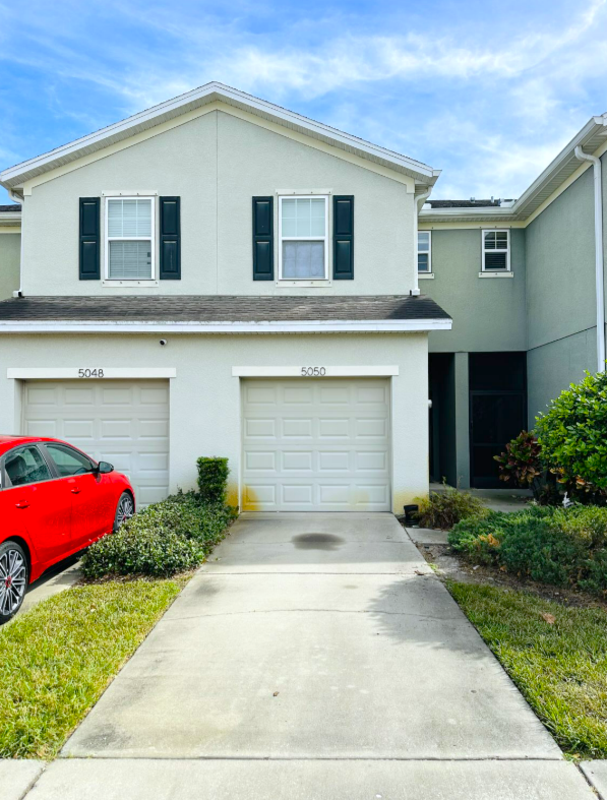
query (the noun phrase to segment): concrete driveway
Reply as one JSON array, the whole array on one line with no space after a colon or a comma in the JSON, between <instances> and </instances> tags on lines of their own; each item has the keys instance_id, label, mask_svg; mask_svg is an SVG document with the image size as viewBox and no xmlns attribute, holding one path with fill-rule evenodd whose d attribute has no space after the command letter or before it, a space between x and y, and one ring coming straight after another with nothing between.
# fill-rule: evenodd
<instances>
[{"instance_id":1,"label":"concrete driveway","mask_svg":"<svg viewBox=\"0 0 607 800\"><path fill-rule=\"evenodd\" d=\"M27 800L78 799L85 787L92 798L169 798L347 800L382 798L473 800L589 800L594 796L576 767L564 761L559 750L393 516L386 514L244 514L210 562L201 569L68 742L62 756L41 775Z\"/></svg>"}]
</instances>

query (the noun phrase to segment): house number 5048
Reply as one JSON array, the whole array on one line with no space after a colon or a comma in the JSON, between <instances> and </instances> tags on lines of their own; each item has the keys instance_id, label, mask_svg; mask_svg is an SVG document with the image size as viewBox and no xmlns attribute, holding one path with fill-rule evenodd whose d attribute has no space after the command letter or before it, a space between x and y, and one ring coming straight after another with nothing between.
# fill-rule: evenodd
<instances>
[{"instance_id":1,"label":"house number 5048","mask_svg":"<svg viewBox=\"0 0 607 800\"><path fill-rule=\"evenodd\" d=\"M82 368L78 370L78 378L104 378L104 370L101 368Z\"/></svg>"},{"instance_id":2,"label":"house number 5048","mask_svg":"<svg viewBox=\"0 0 607 800\"><path fill-rule=\"evenodd\" d=\"M305 377L309 377L326 376L326 367L301 367L301 375Z\"/></svg>"}]
</instances>

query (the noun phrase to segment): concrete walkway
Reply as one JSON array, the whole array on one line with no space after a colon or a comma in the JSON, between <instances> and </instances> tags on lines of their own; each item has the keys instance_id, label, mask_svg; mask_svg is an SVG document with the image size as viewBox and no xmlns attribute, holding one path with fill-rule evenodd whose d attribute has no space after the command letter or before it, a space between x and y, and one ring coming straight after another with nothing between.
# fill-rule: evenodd
<instances>
[{"instance_id":1,"label":"concrete walkway","mask_svg":"<svg viewBox=\"0 0 607 800\"><path fill-rule=\"evenodd\" d=\"M390 514L244 514L210 562L194 578L67 743L60 759L43 771L27 796L29 800L115 799L246 800L370 800L374 798L417 800L590 800L595 797L579 770L562 759L561 753L397 521Z\"/></svg>"}]
</instances>

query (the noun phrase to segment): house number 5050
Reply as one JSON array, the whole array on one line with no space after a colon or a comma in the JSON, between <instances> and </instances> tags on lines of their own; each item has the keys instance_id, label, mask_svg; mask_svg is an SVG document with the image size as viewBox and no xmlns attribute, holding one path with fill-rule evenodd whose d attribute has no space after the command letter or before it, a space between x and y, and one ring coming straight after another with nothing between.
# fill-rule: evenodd
<instances>
[{"instance_id":1,"label":"house number 5050","mask_svg":"<svg viewBox=\"0 0 607 800\"><path fill-rule=\"evenodd\" d=\"M326 376L326 367L301 367L301 375L305 377L309 377Z\"/></svg>"}]
</instances>

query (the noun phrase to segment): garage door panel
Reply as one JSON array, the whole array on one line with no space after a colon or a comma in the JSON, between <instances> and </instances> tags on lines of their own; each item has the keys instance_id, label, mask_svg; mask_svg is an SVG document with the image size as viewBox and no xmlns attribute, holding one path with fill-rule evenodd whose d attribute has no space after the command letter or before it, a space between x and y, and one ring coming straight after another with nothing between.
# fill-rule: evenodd
<instances>
[{"instance_id":1,"label":"garage door panel","mask_svg":"<svg viewBox=\"0 0 607 800\"><path fill-rule=\"evenodd\" d=\"M167 381L74 381L38 382L32 381L25 384L24 401L24 431L30 435L48 436L63 439L80 448L97 460L109 461L118 470L128 475L134 486L138 504L145 505L167 497L169 485L169 389Z\"/></svg>"},{"instance_id":2,"label":"garage door panel","mask_svg":"<svg viewBox=\"0 0 607 800\"><path fill-rule=\"evenodd\" d=\"M243 404L243 508L254 510L321 510L339 511L390 510L389 435L389 383L384 379L336 379L286 380L244 380L242 388Z\"/></svg>"}]
</instances>

